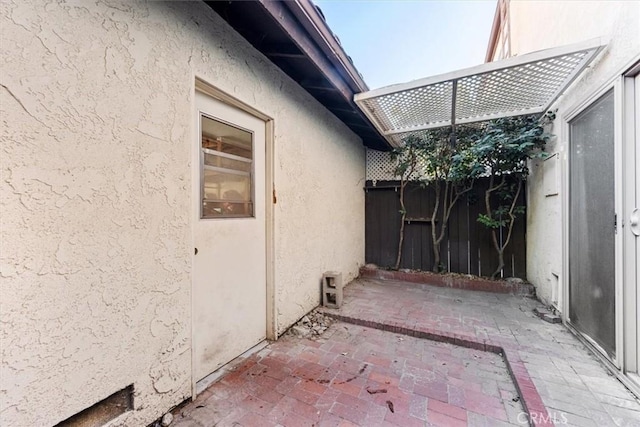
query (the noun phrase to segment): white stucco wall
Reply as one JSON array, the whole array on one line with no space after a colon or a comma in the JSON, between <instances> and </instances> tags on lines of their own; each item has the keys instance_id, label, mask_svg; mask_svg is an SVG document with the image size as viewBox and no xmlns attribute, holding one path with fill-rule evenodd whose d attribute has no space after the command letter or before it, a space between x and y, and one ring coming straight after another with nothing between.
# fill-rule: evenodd
<instances>
[{"instance_id":1,"label":"white stucco wall","mask_svg":"<svg viewBox=\"0 0 640 427\"><path fill-rule=\"evenodd\" d=\"M624 67L640 55L640 2L634 1L512 1L510 5L511 13L511 43L513 55L520 55L533 51L579 42L601 36L609 45L597 61L591 65L552 107L558 109L558 116L550 131L557 136L547 146L548 153L560 153L559 173L566 168L567 141L563 139L563 125L566 121L566 114L578 104L585 100L622 72ZM562 223L562 202L567 196L561 189L557 196L546 196L544 190L543 169L542 162L533 163L528 187L527 250L527 272L529 281L536 285L538 295L545 302L552 303L553 287L557 279L556 274L562 282L562 230L568 225Z\"/></svg>"},{"instance_id":2,"label":"white stucco wall","mask_svg":"<svg viewBox=\"0 0 640 427\"><path fill-rule=\"evenodd\" d=\"M282 332L320 302L320 289L322 274L327 271L337 271L342 273L345 284L358 276L360 266L364 264L364 204L365 150L355 136L346 139L344 127L332 116L325 113L316 115L309 111L300 111L296 103L290 103L282 113L289 123L280 125L276 118L276 160L275 183L277 198L275 214L275 277L278 332Z\"/></svg>"},{"instance_id":3,"label":"white stucco wall","mask_svg":"<svg viewBox=\"0 0 640 427\"><path fill-rule=\"evenodd\" d=\"M0 189L2 245L0 258L2 346L0 425L7 426L53 425L130 384L135 386L135 410L119 419L117 425L145 425L190 395L191 375L191 228L190 173L194 79L195 75L275 119L275 277L278 329L283 330L319 302L320 277L325 270L340 270L348 280L356 276L364 258L364 149L359 138L230 28L203 3L135 3L127 1L1 1L0 106L2 148Z\"/></svg>"}]
</instances>

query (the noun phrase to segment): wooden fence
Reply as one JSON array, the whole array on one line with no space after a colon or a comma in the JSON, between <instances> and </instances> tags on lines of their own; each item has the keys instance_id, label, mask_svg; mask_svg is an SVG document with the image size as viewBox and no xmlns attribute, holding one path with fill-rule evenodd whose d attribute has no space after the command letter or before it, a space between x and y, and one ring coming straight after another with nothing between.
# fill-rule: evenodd
<instances>
[{"instance_id":1,"label":"wooden fence","mask_svg":"<svg viewBox=\"0 0 640 427\"><path fill-rule=\"evenodd\" d=\"M484 192L488 185L487 180L479 180L472 191L461 198L453 209L450 217L446 234L441 244L441 262L450 272L488 276L497 268L498 260L496 252L493 246L489 229L477 222L478 214L484 212ZM365 225L366 247L366 261L382 267L391 267L395 265L399 235L400 224L399 181L377 181L374 187L372 181L366 181L366 221ZM434 206L435 194L433 188L422 188L416 184L410 183L405 190L405 203L407 214L401 268L431 271L433 264L433 254L430 217ZM509 245L505 251L503 277L515 277L526 278L526 265L525 216L521 215L517 218ZM519 205L525 205L524 187L520 197Z\"/></svg>"}]
</instances>

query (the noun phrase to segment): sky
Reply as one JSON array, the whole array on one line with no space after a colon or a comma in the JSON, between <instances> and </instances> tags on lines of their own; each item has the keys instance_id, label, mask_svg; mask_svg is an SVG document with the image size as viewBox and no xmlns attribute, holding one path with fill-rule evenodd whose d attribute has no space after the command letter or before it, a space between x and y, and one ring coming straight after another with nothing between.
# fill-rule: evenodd
<instances>
[{"instance_id":1,"label":"sky","mask_svg":"<svg viewBox=\"0 0 640 427\"><path fill-rule=\"evenodd\" d=\"M497 0L467 0L463 1L445 0L314 0L315 5L320 6L331 29L338 37L345 51L349 55L371 89L409 81L482 64L484 60Z\"/></svg>"}]
</instances>

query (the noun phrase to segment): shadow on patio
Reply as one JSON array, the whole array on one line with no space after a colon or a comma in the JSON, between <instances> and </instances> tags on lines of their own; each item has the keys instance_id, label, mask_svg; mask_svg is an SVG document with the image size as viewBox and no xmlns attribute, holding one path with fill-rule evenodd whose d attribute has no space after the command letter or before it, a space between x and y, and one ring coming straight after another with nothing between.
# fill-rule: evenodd
<instances>
[{"instance_id":1,"label":"shadow on patio","mask_svg":"<svg viewBox=\"0 0 640 427\"><path fill-rule=\"evenodd\" d=\"M288 334L256 353L235 362L234 368L190 403L175 410L176 426L348 426L352 425L371 426L459 426L546 425L608 426L640 426L640 404L628 390L612 376L563 325L546 323L533 314L533 309L542 305L527 297L452 289L403 282L357 279L345 288L344 303L340 310L320 309L340 320L319 337L313 339L301 338Z\"/></svg>"}]
</instances>

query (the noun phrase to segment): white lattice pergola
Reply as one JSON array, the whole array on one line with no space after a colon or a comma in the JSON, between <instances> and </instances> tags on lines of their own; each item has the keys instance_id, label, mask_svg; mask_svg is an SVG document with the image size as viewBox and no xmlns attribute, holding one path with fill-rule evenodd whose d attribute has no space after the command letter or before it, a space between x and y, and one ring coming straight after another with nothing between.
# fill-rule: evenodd
<instances>
[{"instance_id":1,"label":"white lattice pergola","mask_svg":"<svg viewBox=\"0 0 640 427\"><path fill-rule=\"evenodd\" d=\"M385 87L355 95L355 102L392 146L400 146L406 136L434 128L480 122L503 117L544 113L605 46L599 38L582 43L540 51L449 73Z\"/></svg>"}]
</instances>

